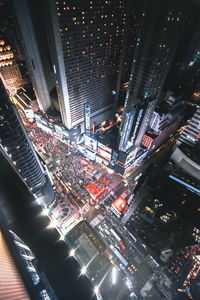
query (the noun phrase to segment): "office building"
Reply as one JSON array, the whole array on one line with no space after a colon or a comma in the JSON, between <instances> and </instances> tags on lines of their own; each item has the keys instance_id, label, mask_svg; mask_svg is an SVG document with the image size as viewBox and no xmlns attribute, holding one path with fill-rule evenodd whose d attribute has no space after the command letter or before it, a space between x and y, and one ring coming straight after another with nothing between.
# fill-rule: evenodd
<instances>
[{"instance_id":1,"label":"office building","mask_svg":"<svg viewBox=\"0 0 200 300\"><path fill-rule=\"evenodd\" d=\"M10 45L6 44L4 40L0 40L0 75L3 82L6 88L10 95L13 95L19 88L23 86L23 79L18 66L15 60L14 53Z\"/></svg>"},{"instance_id":2,"label":"office building","mask_svg":"<svg viewBox=\"0 0 200 300\"><path fill-rule=\"evenodd\" d=\"M148 99L148 108L141 124L141 127L135 140L132 145L140 146L145 132L148 126L152 114L158 101L164 86L165 80L174 57L176 49L182 33L184 22L184 13L178 8L178 4L173 1L169 1L164 4L157 1L150 2L146 1L144 6L143 17L133 57L128 89L126 96L123 116L120 128L120 138L123 137L124 131L124 126L126 114L128 112L139 103L144 103Z\"/></svg>"},{"instance_id":3,"label":"office building","mask_svg":"<svg viewBox=\"0 0 200 300\"><path fill-rule=\"evenodd\" d=\"M190 299L198 299L200 294L198 284L199 286L200 265L200 261L199 256L200 250L198 244L197 244L190 247L187 247L176 252L174 256L171 264L169 268L169 271L172 275L175 280L173 280L173 282L172 287L175 293L178 294L183 293L188 295ZM193 282L197 281L195 286Z\"/></svg>"},{"instance_id":4,"label":"office building","mask_svg":"<svg viewBox=\"0 0 200 300\"><path fill-rule=\"evenodd\" d=\"M121 131L121 136L119 146L119 150L124 151L126 151L125 152L129 150L134 146L138 147L141 145L143 137L145 133L149 123L149 121L154 110L156 105L156 99L153 99L149 98L144 101L142 101L133 107L130 111L124 112L125 116L124 122L122 118L122 122L124 123L122 133ZM129 120L128 116L131 114L132 116L130 120ZM136 102L140 99L136 98ZM133 114L134 111L134 116Z\"/></svg>"},{"instance_id":5,"label":"office building","mask_svg":"<svg viewBox=\"0 0 200 300\"><path fill-rule=\"evenodd\" d=\"M114 108L116 96L116 82L119 69L119 64L124 32L126 29L126 19L127 15L126 8L126 1L121 0L116 3L116 1L91 1L93 0L71 2L57 1L51 0L46 7L50 18L48 23L50 52L56 80L57 91L63 123L70 129L77 125L84 126L84 104L88 102L90 106L91 114L91 124L94 120L98 125L105 120L113 117Z\"/></svg>"},{"instance_id":6,"label":"office building","mask_svg":"<svg viewBox=\"0 0 200 300\"><path fill-rule=\"evenodd\" d=\"M178 95L171 93L170 97L166 97L166 100L162 102L158 105L153 113L149 123L149 128L146 132L144 136L142 141L142 145L150 151L158 147L174 133L177 129L184 115L186 101L183 95Z\"/></svg>"},{"instance_id":7,"label":"office building","mask_svg":"<svg viewBox=\"0 0 200 300\"><path fill-rule=\"evenodd\" d=\"M31 278L32 282L38 292L38 293L41 298L42 299L46 299L57 300L57 298L53 290L50 285L46 276L44 272L42 271L34 254L24 241L20 239L18 235L16 235L13 231L9 230L9 234L10 233L14 243L15 243L17 250L21 259L22 260L26 270Z\"/></svg>"},{"instance_id":8,"label":"office building","mask_svg":"<svg viewBox=\"0 0 200 300\"><path fill-rule=\"evenodd\" d=\"M31 80L38 103L39 107L41 111L46 112L51 106L50 92L48 85L48 78L51 74L49 63L47 62L49 55L47 49L48 49L46 40L45 41L44 27L42 27L42 21L34 20L32 15L31 15L34 11L29 5L28 1L24 0L18 1L12 1L14 7L18 25L18 27L22 41L23 46L29 70ZM43 46L44 51L41 51L41 39L44 43L46 42ZM38 36L37 25L41 27L39 28L41 36ZM40 13L40 8L37 11L37 16L39 19Z\"/></svg>"},{"instance_id":9,"label":"office building","mask_svg":"<svg viewBox=\"0 0 200 300\"><path fill-rule=\"evenodd\" d=\"M50 182L48 177L45 173L45 169L43 168L30 140L26 132L15 106L11 103L3 85L1 81L0 90L0 142L1 150L19 175L25 181L27 185L32 191L34 193L38 195L44 195L48 190L48 197L47 202L51 202L54 197L54 193Z\"/></svg>"},{"instance_id":10,"label":"office building","mask_svg":"<svg viewBox=\"0 0 200 300\"><path fill-rule=\"evenodd\" d=\"M169 161L166 165L162 172L158 186L158 193L162 201L179 216L183 217L186 222L194 227L195 226L199 229L200 225L199 221L200 215L199 206L200 184L199 186L200 174L200 163L199 148L199 144L191 146L183 143L181 145L175 148L171 156ZM188 237L186 247L190 243Z\"/></svg>"},{"instance_id":11,"label":"office building","mask_svg":"<svg viewBox=\"0 0 200 300\"><path fill-rule=\"evenodd\" d=\"M170 158L176 165L179 168L184 172L197 180L200 180L200 159L199 152L200 146L199 144L193 145L192 146L185 143L183 143L180 145L174 150Z\"/></svg>"},{"instance_id":12,"label":"office building","mask_svg":"<svg viewBox=\"0 0 200 300\"><path fill-rule=\"evenodd\" d=\"M55 1L55 0L39 2L40 1L28 1L20 0L20 4L13 1L19 26L22 36L34 88L40 107L43 111L47 111L52 104L50 97L50 85L52 88L54 82L57 91L56 96L63 123L70 129L80 123L84 132L84 104L88 102L91 109L91 122L95 121L98 125L104 120L113 118L114 109L117 99L116 87L122 51L123 36L125 32L127 17L127 1L121 0L117 3L114 1L106 1L103 4L100 0L95 2L87 0L86 2L79 1L68 3L64 1ZM38 18L41 20L38 26Z\"/></svg>"},{"instance_id":13,"label":"office building","mask_svg":"<svg viewBox=\"0 0 200 300\"><path fill-rule=\"evenodd\" d=\"M186 128L181 135L177 143L179 144L183 142L189 145L194 145L198 143L200 136L200 108L197 108L197 109L194 115L189 122Z\"/></svg>"},{"instance_id":14,"label":"office building","mask_svg":"<svg viewBox=\"0 0 200 300\"><path fill-rule=\"evenodd\" d=\"M26 300L31 299L35 300L39 299L44 300L56 300L57 298L44 272L38 269L37 265L37 261L33 253L27 245L12 231L4 224L6 223L3 215L0 215L0 283L1 281L0 290L0 299L13 300L13 299Z\"/></svg>"}]
</instances>

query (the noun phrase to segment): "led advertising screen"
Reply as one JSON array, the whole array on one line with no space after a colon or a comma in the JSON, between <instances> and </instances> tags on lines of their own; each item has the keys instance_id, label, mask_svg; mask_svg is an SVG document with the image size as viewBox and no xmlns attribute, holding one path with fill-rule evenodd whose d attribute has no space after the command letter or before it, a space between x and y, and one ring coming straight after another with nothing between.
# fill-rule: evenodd
<instances>
[{"instance_id":1,"label":"led advertising screen","mask_svg":"<svg viewBox=\"0 0 200 300\"><path fill-rule=\"evenodd\" d=\"M138 158L134 163L134 165L140 165L145 157L147 156L148 152L145 152L145 153L138 157Z\"/></svg>"},{"instance_id":2,"label":"led advertising screen","mask_svg":"<svg viewBox=\"0 0 200 300\"><path fill-rule=\"evenodd\" d=\"M98 144L98 148L99 147L104 150L110 153L112 153L112 149L99 142Z\"/></svg>"},{"instance_id":3,"label":"led advertising screen","mask_svg":"<svg viewBox=\"0 0 200 300\"><path fill-rule=\"evenodd\" d=\"M129 153L126 159L125 165L126 164L127 164L132 161L135 157L137 153L137 149L135 149Z\"/></svg>"},{"instance_id":4,"label":"led advertising screen","mask_svg":"<svg viewBox=\"0 0 200 300\"><path fill-rule=\"evenodd\" d=\"M126 204L126 200L122 197L121 196L117 198L112 204L113 208L114 207L120 214L124 208Z\"/></svg>"},{"instance_id":5,"label":"led advertising screen","mask_svg":"<svg viewBox=\"0 0 200 300\"><path fill-rule=\"evenodd\" d=\"M97 152L101 157L105 158L105 159L110 161L111 159L111 154L105 151L100 148L99 147Z\"/></svg>"},{"instance_id":6,"label":"led advertising screen","mask_svg":"<svg viewBox=\"0 0 200 300\"><path fill-rule=\"evenodd\" d=\"M96 156L96 162L101 163L105 163L103 164L108 165L109 163L110 162L101 157L97 155Z\"/></svg>"},{"instance_id":7,"label":"led advertising screen","mask_svg":"<svg viewBox=\"0 0 200 300\"><path fill-rule=\"evenodd\" d=\"M78 146L78 150L86 157L93 161L95 160L95 153L91 151L86 148L79 145Z\"/></svg>"},{"instance_id":8,"label":"led advertising screen","mask_svg":"<svg viewBox=\"0 0 200 300\"><path fill-rule=\"evenodd\" d=\"M97 141L85 135L84 136L84 142L85 146L90 147L88 148L92 148L91 149L96 151L97 149Z\"/></svg>"}]
</instances>

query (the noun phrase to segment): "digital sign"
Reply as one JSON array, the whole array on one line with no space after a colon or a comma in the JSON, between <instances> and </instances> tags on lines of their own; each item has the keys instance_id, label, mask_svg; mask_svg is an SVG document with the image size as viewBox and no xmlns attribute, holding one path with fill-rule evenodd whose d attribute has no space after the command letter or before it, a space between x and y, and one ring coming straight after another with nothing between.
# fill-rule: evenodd
<instances>
[{"instance_id":1,"label":"digital sign","mask_svg":"<svg viewBox=\"0 0 200 300\"><path fill-rule=\"evenodd\" d=\"M135 157L137 153L137 149L135 148L134 150L129 153L126 159L125 165L126 164L127 164L132 161Z\"/></svg>"},{"instance_id":2,"label":"digital sign","mask_svg":"<svg viewBox=\"0 0 200 300\"><path fill-rule=\"evenodd\" d=\"M112 204L113 208L114 207L120 214L124 208L126 204L126 200L121 196L117 198Z\"/></svg>"},{"instance_id":3,"label":"digital sign","mask_svg":"<svg viewBox=\"0 0 200 300\"><path fill-rule=\"evenodd\" d=\"M112 149L99 142L98 144L98 148L99 147L104 150L110 153L112 153Z\"/></svg>"},{"instance_id":4,"label":"digital sign","mask_svg":"<svg viewBox=\"0 0 200 300\"><path fill-rule=\"evenodd\" d=\"M97 141L85 135L84 136L84 142L85 146L87 146L93 150L95 150L96 152L97 148Z\"/></svg>"},{"instance_id":5,"label":"digital sign","mask_svg":"<svg viewBox=\"0 0 200 300\"><path fill-rule=\"evenodd\" d=\"M107 160L109 160L110 162L111 158L111 154L105 151L100 148L99 147L97 153L101 156Z\"/></svg>"},{"instance_id":6,"label":"digital sign","mask_svg":"<svg viewBox=\"0 0 200 300\"><path fill-rule=\"evenodd\" d=\"M147 156L148 152L143 153L141 156L140 155L134 163L134 165L140 165L144 158Z\"/></svg>"},{"instance_id":7,"label":"digital sign","mask_svg":"<svg viewBox=\"0 0 200 300\"><path fill-rule=\"evenodd\" d=\"M78 150L86 157L93 161L95 160L95 153L86 148L82 146L78 145Z\"/></svg>"},{"instance_id":8,"label":"digital sign","mask_svg":"<svg viewBox=\"0 0 200 300\"><path fill-rule=\"evenodd\" d=\"M101 157L97 155L96 156L96 162L101 163L99 164L104 163L106 165L110 164L109 163L108 161Z\"/></svg>"}]
</instances>

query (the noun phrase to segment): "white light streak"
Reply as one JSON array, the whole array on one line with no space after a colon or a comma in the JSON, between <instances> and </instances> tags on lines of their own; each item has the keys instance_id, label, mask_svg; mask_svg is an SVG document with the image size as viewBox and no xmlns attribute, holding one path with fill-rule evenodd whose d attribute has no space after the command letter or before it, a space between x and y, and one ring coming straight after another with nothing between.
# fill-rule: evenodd
<instances>
[{"instance_id":1,"label":"white light streak","mask_svg":"<svg viewBox=\"0 0 200 300\"><path fill-rule=\"evenodd\" d=\"M87 270L87 267L85 266L84 265L81 269L81 275L85 275Z\"/></svg>"},{"instance_id":2,"label":"white light streak","mask_svg":"<svg viewBox=\"0 0 200 300\"><path fill-rule=\"evenodd\" d=\"M71 257L74 257L75 255L75 249L71 249L69 253L70 258Z\"/></svg>"},{"instance_id":3,"label":"white light streak","mask_svg":"<svg viewBox=\"0 0 200 300\"><path fill-rule=\"evenodd\" d=\"M112 283L115 284L116 284L117 278L117 270L114 266L113 268L112 271Z\"/></svg>"}]
</instances>

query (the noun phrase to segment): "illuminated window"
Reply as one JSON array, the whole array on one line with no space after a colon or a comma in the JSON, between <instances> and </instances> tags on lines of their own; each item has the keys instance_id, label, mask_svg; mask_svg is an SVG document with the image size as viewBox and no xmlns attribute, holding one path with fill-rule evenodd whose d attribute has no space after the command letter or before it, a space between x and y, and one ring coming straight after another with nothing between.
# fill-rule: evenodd
<instances>
[{"instance_id":1,"label":"illuminated window","mask_svg":"<svg viewBox=\"0 0 200 300\"><path fill-rule=\"evenodd\" d=\"M75 17L71 19L74 21L76 21L76 17Z\"/></svg>"},{"instance_id":2,"label":"illuminated window","mask_svg":"<svg viewBox=\"0 0 200 300\"><path fill-rule=\"evenodd\" d=\"M65 28L66 32L68 29L69 28Z\"/></svg>"},{"instance_id":3,"label":"illuminated window","mask_svg":"<svg viewBox=\"0 0 200 300\"><path fill-rule=\"evenodd\" d=\"M93 23L92 19L90 23Z\"/></svg>"},{"instance_id":4,"label":"illuminated window","mask_svg":"<svg viewBox=\"0 0 200 300\"><path fill-rule=\"evenodd\" d=\"M67 11L68 10L71 8L67 7Z\"/></svg>"},{"instance_id":5,"label":"illuminated window","mask_svg":"<svg viewBox=\"0 0 200 300\"><path fill-rule=\"evenodd\" d=\"M73 11L74 10L77 8L73 7Z\"/></svg>"},{"instance_id":6,"label":"illuminated window","mask_svg":"<svg viewBox=\"0 0 200 300\"><path fill-rule=\"evenodd\" d=\"M80 13L82 13L84 16L85 12L84 11Z\"/></svg>"}]
</instances>

